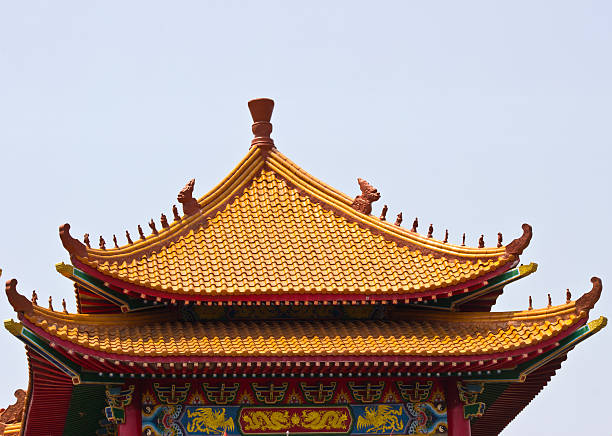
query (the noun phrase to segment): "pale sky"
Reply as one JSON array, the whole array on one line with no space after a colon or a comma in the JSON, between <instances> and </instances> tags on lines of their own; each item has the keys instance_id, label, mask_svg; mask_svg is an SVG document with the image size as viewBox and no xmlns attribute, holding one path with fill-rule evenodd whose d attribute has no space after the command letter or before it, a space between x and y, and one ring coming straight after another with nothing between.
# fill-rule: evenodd
<instances>
[{"instance_id":1,"label":"pale sky","mask_svg":"<svg viewBox=\"0 0 612 436\"><path fill-rule=\"evenodd\" d=\"M0 0L0 204L0 265L3 282L14 277L25 295L36 289L42 302L52 295L57 309L65 297L70 311L75 310L72 282L55 272L54 264L69 259L58 237L58 226L69 221L73 235L123 239L126 228L135 235L136 226L169 211L181 187L195 176L197 197L203 195L225 176L248 151L251 135L247 100L263 96L276 100L273 137L279 150L313 175L350 195L359 194L356 177L365 178L383 194L373 213L388 204L390 218L403 210L406 226L418 215L423 232L433 222L437 239L449 228L451 241L458 243L463 232L472 246L483 233L488 246L495 244L498 230L508 242L520 234L523 221L534 225L534 239L521 260L540 264L537 273L507 287L494 311L525 309L532 294L535 307L545 307L548 292L559 305L569 287L576 298L589 289L591 275L603 279L604 293L590 317L612 316L610 256L612 127L612 2L361 2L103 1L12 2ZM548 386L502 435L609 435L611 326L576 347ZM4 356L0 376L0 408L13 403L13 390L28 387L24 346L3 329L0 338ZM3 295L0 310L3 319L16 317Z\"/></svg>"}]
</instances>

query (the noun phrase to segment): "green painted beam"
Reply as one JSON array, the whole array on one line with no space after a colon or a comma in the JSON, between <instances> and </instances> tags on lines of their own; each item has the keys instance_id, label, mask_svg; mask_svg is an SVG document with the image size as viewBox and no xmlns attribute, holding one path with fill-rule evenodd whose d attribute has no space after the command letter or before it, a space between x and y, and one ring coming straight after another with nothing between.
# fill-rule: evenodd
<instances>
[{"instance_id":1,"label":"green painted beam","mask_svg":"<svg viewBox=\"0 0 612 436\"><path fill-rule=\"evenodd\" d=\"M122 312L130 312L160 307L153 303L146 303L140 299L130 298L123 294L106 286L103 281L89 275L77 268L71 265L63 263L56 264L56 270L63 275L93 293L107 300L121 308Z\"/></svg>"}]
</instances>

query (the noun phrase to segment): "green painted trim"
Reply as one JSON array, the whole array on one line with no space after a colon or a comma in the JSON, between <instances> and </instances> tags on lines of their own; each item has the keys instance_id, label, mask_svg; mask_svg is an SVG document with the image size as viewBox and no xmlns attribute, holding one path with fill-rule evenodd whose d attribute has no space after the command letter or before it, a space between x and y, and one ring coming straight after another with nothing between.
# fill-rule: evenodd
<instances>
[{"instance_id":1,"label":"green painted trim","mask_svg":"<svg viewBox=\"0 0 612 436\"><path fill-rule=\"evenodd\" d=\"M150 303L146 303L139 299L128 298L124 295L106 286L103 281L89 275L74 266L62 263L56 264L56 270L66 277L72 280L84 288L97 295L120 307L123 312L130 312L154 308L160 306Z\"/></svg>"},{"instance_id":2,"label":"green painted trim","mask_svg":"<svg viewBox=\"0 0 612 436\"><path fill-rule=\"evenodd\" d=\"M68 359L51 347L47 341L41 338L21 323L17 323L8 319L5 323L5 327L19 339L38 353L63 372L69 376L75 385L81 383L80 373L81 367Z\"/></svg>"},{"instance_id":3,"label":"green painted trim","mask_svg":"<svg viewBox=\"0 0 612 436\"><path fill-rule=\"evenodd\" d=\"M541 367L594 334L606 326L608 320L604 317L601 317L581 327L565 338L559 341L559 346L531 360L520 365L516 368L512 370L502 370L502 373L493 374L489 377L485 378L481 376L466 376L462 375L462 378L472 381L479 381L487 383L496 382L523 382L529 374Z\"/></svg>"},{"instance_id":4,"label":"green painted trim","mask_svg":"<svg viewBox=\"0 0 612 436\"><path fill-rule=\"evenodd\" d=\"M419 303L418 306L421 307L425 306L432 309L451 310L456 310L459 305L464 304L486 294L494 291L531 274L537 270L537 263L532 263L517 267L489 280L487 285L479 288L466 294L457 295L452 297L444 298L439 298L434 302L427 299L427 303Z\"/></svg>"}]
</instances>

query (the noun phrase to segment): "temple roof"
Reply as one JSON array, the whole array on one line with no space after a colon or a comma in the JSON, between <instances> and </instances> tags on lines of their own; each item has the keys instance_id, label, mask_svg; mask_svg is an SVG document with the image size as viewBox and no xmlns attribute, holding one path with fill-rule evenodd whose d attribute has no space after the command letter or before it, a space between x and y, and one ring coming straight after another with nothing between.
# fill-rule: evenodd
<instances>
[{"instance_id":1,"label":"temple roof","mask_svg":"<svg viewBox=\"0 0 612 436\"><path fill-rule=\"evenodd\" d=\"M267 299L290 301L314 299L330 300L349 299L414 299L439 295L450 296L482 283L517 265L518 256L529 242L532 229L525 224L523 236L506 247L476 248L454 245L427 237L370 215L368 210L355 205L357 201L314 178L277 151L275 147L256 143L232 172L215 188L197 201L190 197L194 186L192 181L179 195L185 213L169 225L163 217L161 229L151 226L152 234L117 248L93 249L70 236L69 225L61 226L60 233L63 244L70 254L73 265L122 291L159 298L212 301Z\"/></svg>"},{"instance_id":2,"label":"temple roof","mask_svg":"<svg viewBox=\"0 0 612 436\"><path fill-rule=\"evenodd\" d=\"M378 360L387 358L424 361L439 360L478 360L484 358L505 358L522 355L524 359L531 352L557 346L561 340L587 322L588 314L601 294L601 280L593 278L593 289L577 300L539 310L494 313L486 312L455 313L405 308L399 320L336 321L284 320L182 322L177 311L168 309L142 313L95 315L61 313L39 307L17 293L15 280L7 282L7 296L19 313L22 326L16 324L6 325L14 334L22 335L25 327L39 337L66 350L108 359L152 361L160 358L183 361L211 361L236 358L242 361L256 361L263 358L286 359L296 358L350 360L368 357Z\"/></svg>"},{"instance_id":3,"label":"temple roof","mask_svg":"<svg viewBox=\"0 0 612 436\"><path fill-rule=\"evenodd\" d=\"M411 312L405 321L310 321L278 320L274 321L188 322L175 321L151 322L149 315L138 319L139 315L81 315L63 316L38 307L27 319L51 340L60 340L88 350L108 354L147 357L234 357L309 356L314 357L337 356L415 356L431 358L447 356L474 356L510 352L537 345L563 335L573 327L584 323L586 314L575 312L575 302L549 309L495 314L472 313L467 316L451 317L448 313Z\"/></svg>"}]
</instances>

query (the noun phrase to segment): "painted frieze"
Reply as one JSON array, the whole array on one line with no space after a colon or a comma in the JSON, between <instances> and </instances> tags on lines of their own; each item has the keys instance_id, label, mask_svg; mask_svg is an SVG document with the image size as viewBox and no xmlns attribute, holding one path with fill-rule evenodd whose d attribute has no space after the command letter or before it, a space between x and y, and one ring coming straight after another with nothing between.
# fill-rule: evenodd
<instances>
[{"instance_id":1,"label":"painted frieze","mask_svg":"<svg viewBox=\"0 0 612 436\"><path fill-rule=\"evenodd\" d=\"M179 383L153 383L143 391L143 434L148 436L207 435L247 436L252 435L285 435L288 430L290 434L365 435L413 434L418 435L447 434L446 404L443 391L439 383L432 380L354 379L344 380L311 380L239 381L225 382L209 379L201 382Z\"/></svg>"}]
</instances>

